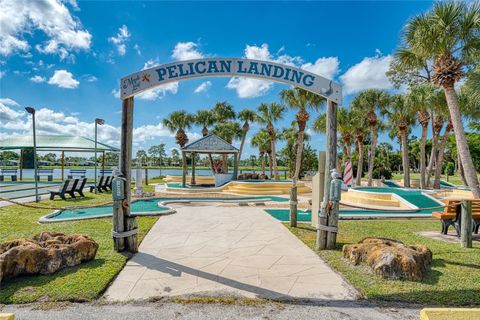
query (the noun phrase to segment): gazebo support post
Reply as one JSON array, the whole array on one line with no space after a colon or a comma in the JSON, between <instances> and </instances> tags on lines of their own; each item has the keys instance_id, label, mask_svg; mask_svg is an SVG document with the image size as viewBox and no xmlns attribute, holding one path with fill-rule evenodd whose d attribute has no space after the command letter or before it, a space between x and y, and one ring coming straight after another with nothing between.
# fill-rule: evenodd
<instances>
[{"instance_id":1,"label":"gazebo support post","mask_svg":"<svg viewBox=\"0 0 480 320\"><path fill-rule=\"evenodd\" d=\"M325 227L337 227L338 218L338 214L335 210L329 211L329 197L331 177L331 170L336 168L337 152L337 104L331 100L327 100L326 139L326 149L325 170L324 193L319 218L319 227L317 230L316 249L319 250L331 249L335 248L336 242L336 232L331 232L320 228Z\"/></svg>"},{"instance_id":2,"label":"gazebo support post","mask_svg":"<svg viewBox=\"0 0 480 320\"><path fill-rule=\"evenodd\" d=\"M64 181L64 173L65 159L65 155L64 151L62 151L61 156L61 180Z\"/></svg>"},{"instance_id":3,"label":"gazebo support post","mask_svg":"<svg viewBox=\"0 0 480 320\"><path fill-rule=\"evenodd\" d=\"M103 151L102 154L102 170L104 176L105 174L105 151Z\"/></svg>"},{"instance_id":4,"label":"gazebo support post","mask_svg":"<svg viewBox=\"0 0 480 320\"><path fill-rule=\"evenodd\" d=\"M20 152L19 170L20 172L20 181L24 180L23 179L23 163L24 149L21 149Z\"/></svg>"},{"instance_id":5,"label":"gazebo support post","mask_svg":"<svg viewBox=\"0 0 480 320\"><path fill-rule=\"evenodd\" d=\"M186 152L182 152L182 165L183 169L182 176L182 187L185 188L186 186L186 181L187 169Z\"/></svg>"},{"instance_id":6,"label":"gazebo support post","mask_svg":"<svg viewBox=\"0 0 480 320\"><path fill-rule=\"evenodd\" d=\"M114 206L113 215L113 231L120 233L131 231L137 229L137 223L136 218L130 215L131 191L130 192L131 178L132 144L133 120L134 99L131 97L122 101L122 117L121 140L121 147L119 160L120 164L120 170L125 179L124 201L121 206L117 207ZM138 251L137 233L131 232L134 234L123 237L114 237L114 243L115 249L120 252L125 250L134 253Z\"/></svg>"},{"instance_id":7,"label":"gazebo support post","mask_svg":"<svg viewBox=\"0 0 480 320\"><path fill-rule=\"evenodd\" d=\"M234 153L234 167L233 176L233 180L237 180L238 170L238 154L236 153Z\"/></svg>"},{"instance_id":8,"label":"gazebo support post","mask_svg":"<svg viewBox=\"0 0 480 320\"><path fill-rule=\"evenodd\" d=\"M195 172L195 155L196 155L195 153L191 153L191 157L192 171L191 181L191 185L196 185Z\"/></svg>"}]
</instances>

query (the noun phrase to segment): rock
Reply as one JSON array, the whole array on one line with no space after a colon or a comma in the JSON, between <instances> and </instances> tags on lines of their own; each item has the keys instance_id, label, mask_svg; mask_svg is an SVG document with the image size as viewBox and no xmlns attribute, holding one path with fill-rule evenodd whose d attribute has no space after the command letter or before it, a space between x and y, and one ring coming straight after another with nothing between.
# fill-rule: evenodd
<instances>
[{"instance_id":1,"label":"rock","mask_svg":"<svg viewBox=\"0 0 480 320\"><path fill-rule=\"evenodd\" d=\"M371 267L376 274L387 279L403 279L417 281L423 279L423 274L431 264L432 260L432 252L424 245L408 246L398 241L389 239L379 238L365 238L357 244L347 245L343 245L343 256L348 259L352 264L357 265L362 262Z\"/></svg>"},{"instance_id":2,"label":"rock","mask_svg":"<svg viewBox=\"0 0 480 320\"><path fill-rule=\"evenodd\" d=\"M51 274L66 267L74 266L86 261L94 260L98 248L98 244L88 236L76 234L69 234L44 232L35 236L31 239L18 239L0 244L0 282L4 279L11 278L26 274Z\"/></svg>"},{"instance_id":3,"label":"rock","mask_svg":"<svg viewBox=\"0 0 480 320\"><path fill-rule=\"evenodd\" d=\"M239 175L238 174L237 180L264 180L268 179L268 176L262 174L260 175L256 173L243 173Z\"/></svg>"}]
</instances>

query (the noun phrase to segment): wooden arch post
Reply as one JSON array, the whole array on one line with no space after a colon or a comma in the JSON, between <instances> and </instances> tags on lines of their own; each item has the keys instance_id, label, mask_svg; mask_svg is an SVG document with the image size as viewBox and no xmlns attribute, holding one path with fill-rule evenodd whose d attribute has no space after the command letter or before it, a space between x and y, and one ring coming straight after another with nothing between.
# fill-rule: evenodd
<instances>
[{"instance_id":1,"label":"wooden arch post","mask_svg":"<svg viewBox=\"0 0 480 320\"><path fill-rule=\"evenodd\" d=\"M132 143L133 125L134 96L122 100L122 110L121 143L119 164L119 168L121 173L125 179L124 200L123 205L114 208L113 213L113 231L118 234L125 234L125 237L114 237L114 246L116 251L126 251L134 253L138 251L138 242L136 230L138 230L138 223L135 217L131 215L130 202L131 204L131 193L130 189L131 181Z\"/></svg>"},{"instance_id":2,"label":"wooden arch post","mask_svg":"<svg viewBox=\"0 0 480 320\"><path fill-rule=\"evenodd\" d=\"M316 250L334 249L336 245L336 240L337 232L327 231L328 228L338 228L338 210L327 210L329 199L331 176L331 170L336 169L337 159L337 112L338 104L331 100L327 100L326 138L326 149L325 172L324 189L323 200L321 204L321 213L318 220L319 227L318 225L316 244ZM327 211L330 214L326 215ZM321 228L324 226L327 228Z\"/></svg>"}]
</instances>

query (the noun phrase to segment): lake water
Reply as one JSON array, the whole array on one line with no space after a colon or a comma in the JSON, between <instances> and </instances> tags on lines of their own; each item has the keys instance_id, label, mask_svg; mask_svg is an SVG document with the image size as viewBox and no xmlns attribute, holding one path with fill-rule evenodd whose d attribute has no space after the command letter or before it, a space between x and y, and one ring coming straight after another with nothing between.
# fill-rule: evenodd
<instances>
[{"instance_id":1,"label":"lake water","mask_svg":"<svg viewBox=\"0 0 480 320\"><path fill-rule=\"evenodd\" d=\"M181 176L182 174L182 169L148 169L148 177L151 178L161 176L161 175L166 176L166 175ZM207 169L196 169L195 172L197 176L211 176L211 170ZM34 173L34 169L23 169L23 178L27 178L33 179ZM61 169L53 169L53 179L61 179ZM94 178L94 169L86 169L86 178ZM64 169L65 179L70 173L70 169ZM136 176L135 169L132 169L131 174L133 178ZM145 169L142 169L142 177L145 177ZM248 170L242 170L242 172L252 172L254 171ZM46 181L46 177L41 176L41 179ZM101 168L97 169L97 174L100 174L100 169ZM234 173L231 170L230 173ZM256 171L257 173L260 171ZM191 171L188 172L191 173Z\"/></svg>"}]
</instances>

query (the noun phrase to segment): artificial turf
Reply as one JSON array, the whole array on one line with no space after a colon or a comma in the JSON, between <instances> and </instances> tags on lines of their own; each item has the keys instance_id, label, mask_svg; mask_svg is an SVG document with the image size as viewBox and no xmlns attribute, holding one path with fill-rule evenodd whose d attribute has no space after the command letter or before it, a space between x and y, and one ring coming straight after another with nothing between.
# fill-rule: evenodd
<instances>
[{"instance_id":1,"label":"artificial turf","mask_svg":"<svg viewBox=\"0 0 480 320\"><path fill-rule=\"evenodd\" d=\"M351 220L339 222L339 232L336 250L320 251L318 254L337 270L355 287L367 298L388 301L415 303L426 305L456 305L460 306L469 305L480 305L480 243L475 241L472 249L461 248L459 243L450 243L425 237L417 234L422 231L440 231L440 222L431 220ZM433 252L433 262L422 281L386 280L379 277L372 273L369 268L363 265L355 267L342 257L342 245L358 242L365 237L384 237L399 240L409 245L424 244ZM308 224L299 224L297 228L292 228L285 224L289 229L307 245L314 250L316 230Z\"/></svg>"}]
</instances>

